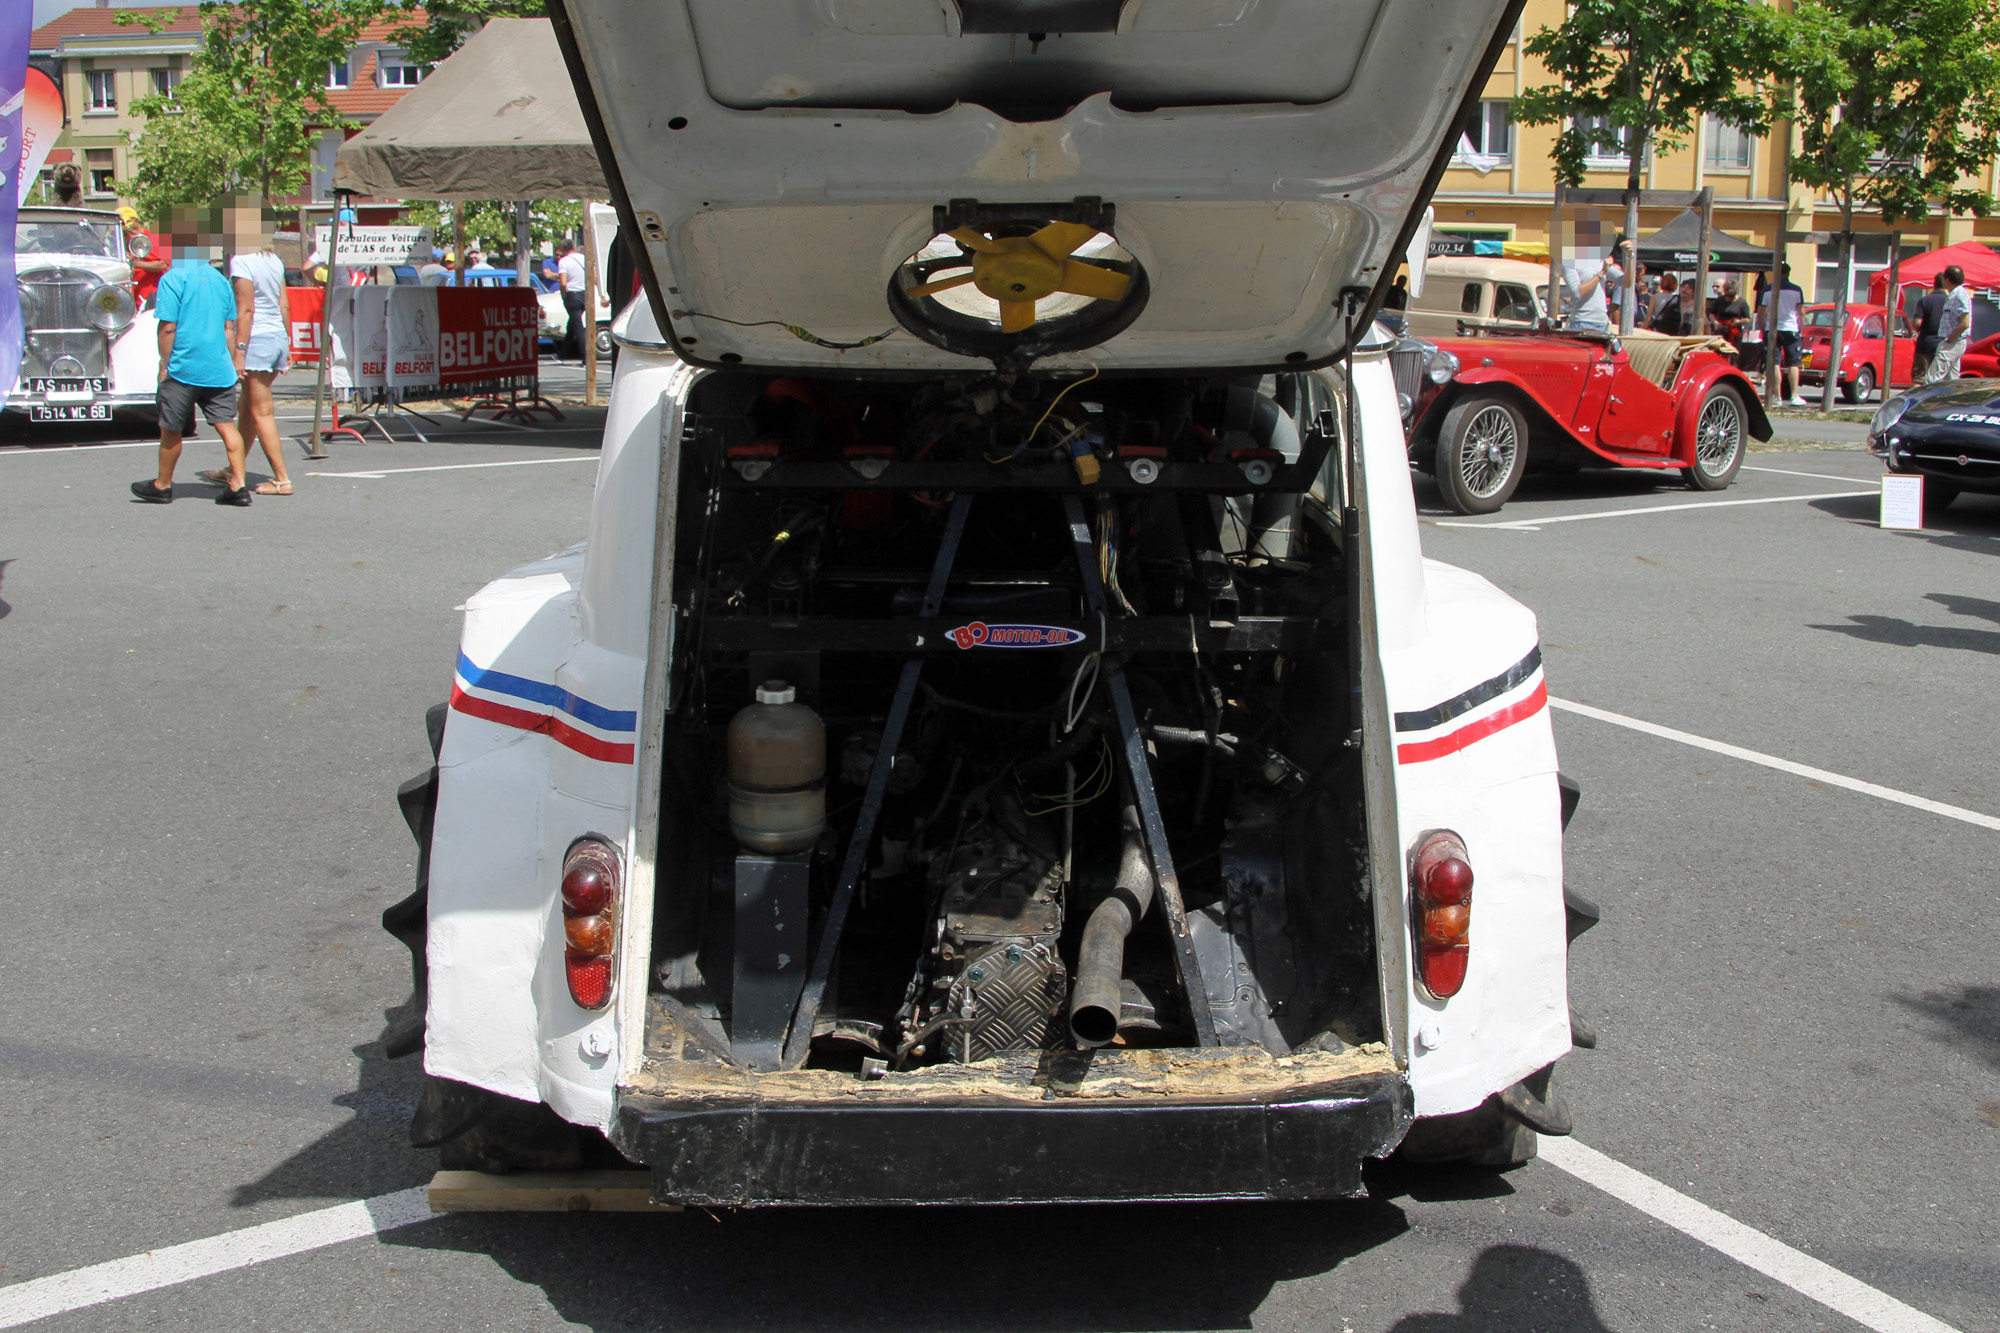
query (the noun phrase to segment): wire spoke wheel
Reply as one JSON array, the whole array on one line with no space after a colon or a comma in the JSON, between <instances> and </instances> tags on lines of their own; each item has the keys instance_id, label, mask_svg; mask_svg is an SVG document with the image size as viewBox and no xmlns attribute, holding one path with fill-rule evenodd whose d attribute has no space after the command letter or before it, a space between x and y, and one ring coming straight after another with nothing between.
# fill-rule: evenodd
<instances>
[{"instance_id":1,"label":"wire spoke wheel","mask_svg":"<svg viewBox=\"0 0 2000 1333\"><path fill-rule=\"evenodd\" d=\"M1465 429L1459 448L1459 469L1465 488L1470 495L1481 500L1492 499L1512 476L1520 445L1519 435L1512 412L1496 404L1480 409Z\"/></svg>"},{"instance_id":2,"label":"wire spoke wheel","mask_svg":"<svg viewBox=\"0 0 2000 1333\"><path fill-rule=\"evenodd\" d=\"M1697 428L1697 464L1708 476L1718 476L1727 471L1742 447L1743 423L1741 408L1733 394L1716 394L1703 406Z\"/></svg>"}]
</instances>

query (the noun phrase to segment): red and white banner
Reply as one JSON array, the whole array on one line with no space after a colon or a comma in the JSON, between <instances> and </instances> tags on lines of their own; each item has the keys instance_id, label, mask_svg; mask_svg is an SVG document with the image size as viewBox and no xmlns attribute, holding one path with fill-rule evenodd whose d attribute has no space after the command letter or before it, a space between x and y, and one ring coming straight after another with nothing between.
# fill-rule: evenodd
<instances>
[{"instance_id":1,"label":"red and white banner","mask_svg":"<svg viewBox=\"0 0 2000 1333\"><path fill-rule=\"evenodd\" d=\"M535 293L529 288L435 288L440 339L438 363L441 384L471 383L537 374L538 364L538 305Z\"/></svg>"},{"instance_id":2,"label":"red and white banner","mask_svg":"<svg viewBox=\"0 0 2000 1333\"><path fill-rule=\"evenodd\" d=\"M50 150L64 127L63 99L57 85L44 70L30 66L26 71L20 127L21 155L17 178L17 202L24 201L36 182Z\"/></svg>"},{"instance_id":3,"label":"red and white banner","mask_svg":"<svg viewBox=\"0 0 2000 1333\"><path fill-rule=\"evenodd\" d=\"M330 328L329 384L336 388L417 388L470 384L536 375L538 367L538 306L534 292L525 288L366 286L333 289ZM328 293L324 288L287 288L289 339L293 364L312 365L319 361L321 331Z\"/></svg>"}]
</instances>

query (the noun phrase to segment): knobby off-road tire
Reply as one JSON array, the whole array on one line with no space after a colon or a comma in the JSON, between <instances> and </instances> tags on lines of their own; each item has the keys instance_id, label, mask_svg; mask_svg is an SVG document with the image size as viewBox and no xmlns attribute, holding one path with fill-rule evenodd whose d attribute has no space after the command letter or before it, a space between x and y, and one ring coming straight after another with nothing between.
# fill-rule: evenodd
<instances>
[{"instance_id":1,"label":"knobby off-road tire","mask_svg":"<svg viewBox=\"0 0 2000 1333\"><path fill-rule=\"evenodd\" d=\"M1525 471L1529 441L1528 425L1519 410L1507 400L1491 397L1468 397L1453 407L1441 423L1433 474L1445 503L1460 513L1471 515L1497 513L1516 490Z\"/></svg>"},{"instance_id":2,"label":"knobby off-road tire","mask_svg":"<svg viewBox=\"0 0 2000 1333\"><path fill-rule=\"evenodd\" d=\"M1742 463L1747 444L1747 413L1742 399L1734 388L1726 383L1711 386L1703 399L1697 413L1694 467L1683 469L1683 475L1690 486L1702 491L1721 491L1730 485Z\"/></svg>"}]
</instances>

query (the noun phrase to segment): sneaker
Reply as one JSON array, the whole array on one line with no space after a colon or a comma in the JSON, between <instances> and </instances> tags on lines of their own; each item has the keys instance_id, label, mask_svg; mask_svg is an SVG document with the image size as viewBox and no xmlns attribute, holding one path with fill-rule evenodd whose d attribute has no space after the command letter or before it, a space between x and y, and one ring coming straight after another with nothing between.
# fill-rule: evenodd
<instances>
[{"instance_id":1,"label":"sneaker","mask_svg":"<svg viewBox=\"0 0 2000 1333\"><path fill-rule=\"evenodd\" d=\"M232 490L225 486L221 493L214 500L219 505L228 505L240 507L249 507L253 501L250 487L246 484L243 488Z\"/></svg>"},{"instance_id":2,"label":"sneaker","mask_svg":"<svg viewBox=\"0 0 2000 1333\"><path fill-rule=\"evenodd\" d=\"M158 489L156 480L151 479L132 482L130 488L133 495L145 502L157 504L172 504L172 495L171 486L163 490Z\"/></svg>"}]
</instances>

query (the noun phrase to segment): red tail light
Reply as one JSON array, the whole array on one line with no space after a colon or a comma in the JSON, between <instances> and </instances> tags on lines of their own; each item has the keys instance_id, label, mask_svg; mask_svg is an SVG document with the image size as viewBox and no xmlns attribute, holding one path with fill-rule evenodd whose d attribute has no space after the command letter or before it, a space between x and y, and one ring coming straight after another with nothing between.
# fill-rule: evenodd
<instances>
[{"instance_id":1,"label":"red tail light","mask_svg":"<svg viewBox=\"0 0 2000 1333\"><path fill-rule=\"evenodd\" d=\"M1435 831L1423 837L1412 860L1411 881L1418 979L1424 990L1437 999L1449 999L1463 987L1469 959L1469 932L1473 874L1464 842L1450 831Z\"/></svg>"},{"instance_id":2,"label":"red tail light","mask_svg":"<svg viewBox=\"0 0 2000 1333\"><path fill-rule=\"evenodd\" d=\"M565 933L565 964L567 984L574 1002L583 1009L604 1008L610 1000L613 981L617 899L621 881L621 864L618 852L610 844L591 836L574 841L565 857L561 886Z\"/></svg>"}]
</instances>

